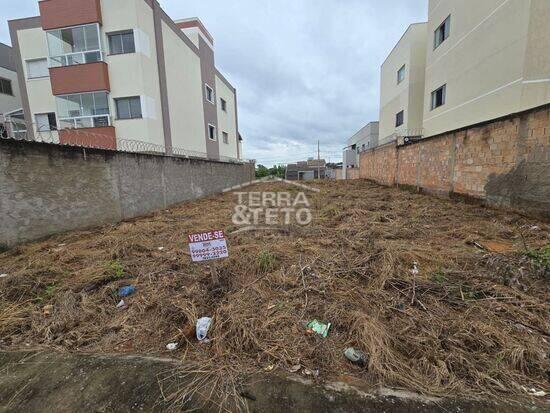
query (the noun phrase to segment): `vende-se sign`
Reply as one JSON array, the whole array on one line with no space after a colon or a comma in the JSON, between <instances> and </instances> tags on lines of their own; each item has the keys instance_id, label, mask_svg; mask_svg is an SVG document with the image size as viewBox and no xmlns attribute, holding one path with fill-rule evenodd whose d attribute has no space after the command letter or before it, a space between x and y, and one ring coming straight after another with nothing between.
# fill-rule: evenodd
<instances>
[{"instance_id":1,"label":"vende-se sign","mask_svg":"<svg viewBox=\"0 0 550 413\"><path fill-rule=\"evenodd\" d=\"M215 230L217 231L212 231L190 234L188 236L190 252L192 260L195 262L205 261L219 259L228 257L228 250L224 232L221 230Z\"/></svg>"}]
</instances>

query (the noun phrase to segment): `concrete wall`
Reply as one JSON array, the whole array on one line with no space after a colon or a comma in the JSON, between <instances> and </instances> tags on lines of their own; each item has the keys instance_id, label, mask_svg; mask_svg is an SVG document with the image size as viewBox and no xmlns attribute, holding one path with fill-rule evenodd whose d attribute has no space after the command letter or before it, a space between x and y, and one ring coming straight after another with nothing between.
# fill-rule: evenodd
<instances>
[{"instance_id":1,"label":"concrete wall","mask_svg":"<svg viewBox=\"0 0 550 413\"><path fill-rule=\"evenodd\" d=\"M87 149L85 156L82 148L68 147L30 142L2 140L0 144L0 247L6 247L61 232L112 223L141 215L184 201L199 198L254 179L254 165L225 163L221 162Z\"/></svg>"},{"instance_id":2,"label":"concrete wall","mask_svg":"<svg viewBox=\"0 0 550 413\"><path fill-rule=\"evenodd\" d=\"M550 104L539 108L475 126L447 133L406 146L387 145L362 153L360 165L360 177L388 185L403 185L438 194L463 196L482 200L491 205L516 208L532 214L550 217Z\"/></svg>"},{"instance_id":3,"label":"concrete wall","mask_svg":"<svg viewBox=\"0 0 550 413\"><path fill-rule=\"evenodd\" d=\"M550 39L550 27L547 23L550 18L550 2L546 0L431 0L429 7L426 68L426 79L424 99L424 123L425 136L431 136L533 108L550 102L550 58L548 52L548 43ZM450 15L450 36L434 50L434 31ZM431 111L431 92L446 84L446 101L444 105Z\"/></svg>"},{"instance_id":4,"label":"concrete wall","mask_svg":"<svg viewBox=\"0 0 550 413\"><path fill-rule=\"evenodd\" d=\"M383 63L381 69L381 79L379 143L384 144L396 138L394 134L399 131L404 133L422 128L424 86L426 49L426 37L427 23L417 23L410 26ZM396 116L402 109L404 113L404 124L396 128ZM405 65L405 79L399 83L397 76L399 69ZM412 136L418 133L411 132Z\"/></svg>"}]
</instances>

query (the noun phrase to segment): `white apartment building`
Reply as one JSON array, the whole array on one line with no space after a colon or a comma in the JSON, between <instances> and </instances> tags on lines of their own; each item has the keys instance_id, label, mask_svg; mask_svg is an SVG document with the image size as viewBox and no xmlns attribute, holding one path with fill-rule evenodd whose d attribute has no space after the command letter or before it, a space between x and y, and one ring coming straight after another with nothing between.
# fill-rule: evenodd
<instances>
[{"instance_id":1,"label":"white apartment building","mask_svg":"<svg viewBox=\"0 0 550 413\"><path fill-rule=\"evenodd\" d=\"M347 145L344 149L343 154L343 178L346 179L346 170L349 168L359 168L360 152L376 147L378 145L379 133L379 122L374 121L367 124L347 140Z\"/></svg>"},{"instance_id":2,"label":"white apartment building","mask_svg":"<svg viewBox=\"0 0 550 413\"><path fill-rule=\"evenodd\" d=\"M380 122L379 141L380 145L393 141L399 136L415 136L422 135L423 105L423 98L425 86L426 42L428 23L418 23L410 25L381 67Z\"/></svg>"},{"instance_id":3,"label":"white apartment building","mask_svg":"<svg viewBox=\"0 0 550 413\"><path fill-rule=\"evenodd\" d=\"M134 150L155 151L216 159L240 159L242 155L238 126L236 90L215 67L214 38L197 18L174 21L161 9L157 0L44 0L39 2L40 16L9 21L10 33L16 57L25 121L29 135L49 135L55 141L124 150L133 150L125 143L135 141L148 143L145 147L135 146Z\"/></svg>"},{"instance_id":4,"label":"white apartment building","mask_svg":"<svg viewBox=\"0 0 550 413\"><path fill-rule=\"evenodd\" d=\"M550 103L550 0L429 0L429 22L411 25L383 64L381 70L380 144L390 142L402 137L428 137L495 119Z\"/></svg>"}]
</instances>

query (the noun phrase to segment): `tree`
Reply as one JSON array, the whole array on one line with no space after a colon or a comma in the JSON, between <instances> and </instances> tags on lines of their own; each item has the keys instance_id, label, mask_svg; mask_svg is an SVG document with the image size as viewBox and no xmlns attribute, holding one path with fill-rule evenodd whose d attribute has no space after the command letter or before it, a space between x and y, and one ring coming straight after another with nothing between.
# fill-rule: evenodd
<instances>
[{"instance_id":1,"label":"tree","mask_svg":"<svg viewBox=\"0 0 550 413\"><path fill-rule=\"evenodd\" d=\"M258 164L256 168L256 178L261 178L269 176L279 177L280 178L284 178L285 176L285 167L284 167L280 165L275 165L271 168L267 169L264 165Z\"/></svg>"},{"instance_id":2,"label":"tree","mask_svg":"<svg viewBox=\"0 0 550 413\"><path fill-rule=\"evenodd\" d=\"M264 166L260 164L256 166L256 178L261 178L265 177L269 175L269 169Z\"/></svg>"}]
</instances>

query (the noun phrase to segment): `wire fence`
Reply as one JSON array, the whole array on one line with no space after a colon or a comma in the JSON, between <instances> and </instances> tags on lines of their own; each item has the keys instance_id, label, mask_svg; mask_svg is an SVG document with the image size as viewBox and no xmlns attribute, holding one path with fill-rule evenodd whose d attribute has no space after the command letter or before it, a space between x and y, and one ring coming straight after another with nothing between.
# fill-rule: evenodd
<instances>
[{"instance_id":1,"label":"wire fence","mask_svg":"<svg viewBox=\"0 0 550 413\"><path fill-rule=\"evenodd\" d=\"M252 163L252 160L238 159L237 157L223 156L209 157L208 153L173 146L168 148L163 144L134 139L130 139L115 137L110 128L102 132L94 132L84 129L68 129L56 130L48 125L41 125L33 124L33 133L28 133L24 120L16 118L4 118L0 117L0 139L5 139L38 142L57 145L110 150L153 155L217 160L225 162L238 163Z\"/></svg>"}]
</instances>

